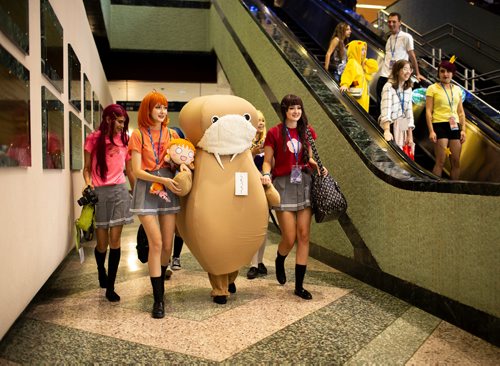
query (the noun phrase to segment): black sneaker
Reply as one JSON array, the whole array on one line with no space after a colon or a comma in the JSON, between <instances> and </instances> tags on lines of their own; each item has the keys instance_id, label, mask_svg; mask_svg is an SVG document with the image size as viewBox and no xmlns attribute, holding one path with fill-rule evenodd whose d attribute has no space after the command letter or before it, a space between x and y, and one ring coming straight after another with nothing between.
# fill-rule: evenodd
<instances>
[{"instance_id":1,"label":"black sneaker","mask_svg":"<svg viewBox=\"0 0 500 366\"><path fill-rule=\"evenodd\" d=\"M256 267L251 267L248 272L247 274L247 278L250 279L254 279L258 276L259 272L258 268Z\"/></svg>"},{"instance_id":2,"label":"black sneaker","mask_svg":"<svg viewBox=\"0 0 500 366\"><path fill-rule=\"evenodd\" d=\"M267 269L263 263L259 263L258 266L258 271L259 275L267 275L268 273Z\"/></svg>"}]
</instances>

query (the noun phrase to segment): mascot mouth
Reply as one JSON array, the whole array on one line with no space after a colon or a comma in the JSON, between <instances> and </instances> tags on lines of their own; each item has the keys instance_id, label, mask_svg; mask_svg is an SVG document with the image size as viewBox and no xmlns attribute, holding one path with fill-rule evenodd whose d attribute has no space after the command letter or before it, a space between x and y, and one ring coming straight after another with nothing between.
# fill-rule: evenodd
<instances>
[{"instance_id":1,"label":"mascot mouth","mask_svg":"<svg viewBox=\"0 0 500 366\"><path fill-rule=\"evenodd\" d=\"M251 118L249 114L237 115L239 114L229 114L221 117L215 116L212 117L212 125L207 129L197 145L200 148L214 155L219 165L224 169L220 155L232 155L230 162L239 154L247 150L251 147L252 141L256 133L256 129L251 123Z\"/></svg>"}]
</instances>

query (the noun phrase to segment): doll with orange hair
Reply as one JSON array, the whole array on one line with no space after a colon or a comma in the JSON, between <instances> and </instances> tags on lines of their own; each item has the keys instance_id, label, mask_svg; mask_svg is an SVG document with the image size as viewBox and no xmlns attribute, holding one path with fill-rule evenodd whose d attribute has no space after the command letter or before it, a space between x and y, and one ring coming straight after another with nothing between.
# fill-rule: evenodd
<instances>
[{"instance_id":1,"label":"doll with orange hair","mask_svg":"<svg viewBox=\"0 0 500 366\"><path fill-rule=\"evenodd\" d=\"M164 318L164 280L172 247L172 243L175 230L176 214L181 210L178 195L181 191L177 182L173 179L175 173L165 166L164 159L167 153L169 144L172 140L179 137L175 131L168 128L168 105L167 98L159 92L152 91L143 98L138 111L138 129L134 130L130 138L129 147L132 157L132 169L136 180L131 207L131 212L136 213L145 230L149 244L148 264L154 299L152 314L153 318ZM150 191L153 183L159 183L165 188L163 197ZM180 169L190 175L190 169L181 167Z\"/></svg>"}]
</instances>

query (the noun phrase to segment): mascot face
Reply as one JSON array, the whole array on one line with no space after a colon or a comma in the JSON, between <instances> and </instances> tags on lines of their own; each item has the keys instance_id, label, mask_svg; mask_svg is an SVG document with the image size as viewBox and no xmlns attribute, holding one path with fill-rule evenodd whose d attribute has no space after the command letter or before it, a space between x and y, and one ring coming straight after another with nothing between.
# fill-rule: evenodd
<instances>
[{"instance_id":1,"label":"mascot face","mask_svg":"<svg viewBox=\"0 0 500 366\"><path fill-rule=\"evenodd\" d=\"M256 134L256 127L258 123L258 118L256 108L244 99L230 95L214 95L195 98L185 105L180 114L181 127L185 133L186 137L198 148L202 149L207 152L213 154L222 169L225 169L219 156L224 155L232 155L231 162L235 156L249 149Z\"/></svg>"},{"instance_id":2,"label":"mascot face","mask_svg":"<svg viewBox=\"0 0 500 366\"><path fill-rule=\"evenodd\" d=\"M250 114L246 113L243 115L232 114L221 116L212 116L211 120L212 124L205 132L197 146L210 153L214 154L220 166L225 169L220 159L220 155L233 155L231 161L238 154L250 148L254 137L256 133L256 129L251 123L251 118Z\"/></svg>"}]
</instances>

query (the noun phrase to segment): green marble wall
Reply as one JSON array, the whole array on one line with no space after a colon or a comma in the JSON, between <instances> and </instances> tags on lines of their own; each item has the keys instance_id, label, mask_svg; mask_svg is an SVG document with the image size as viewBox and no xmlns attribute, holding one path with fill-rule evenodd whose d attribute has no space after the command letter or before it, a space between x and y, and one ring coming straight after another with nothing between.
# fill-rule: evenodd
<instances>
[{"instance_id":1,"label":"green marble wall","mask_svg":"<svg viewBox=\"0 0 500 366\"><path fill-rule=\"evenodd\" d=\"M399 278L493 315L500 316L500 249L500 197L407 191L394 187L378 178L368 169L310 93L238 1L218 1L230 24L278 100L285 94L292 93L303 97L308 118L319 134L317 145L325 164L338 180L349 202L348 214L382 270ZM210 39L230 83L236 94L245 98L264 111L267 116L269 127L278 121L256 79L243 58L213 5L210 20ZM353 257L353 248L337 222L318 225L313 224L311 241L346 257Z\"/></svg>"},{"instance_id":2,"label":"green marble wall","mask_svg":"<svg viewBox=\"0 0 500 366\"><path fill-rule=\"evenodd\" d=\"M112 49L130 49L164 51L187 51L206 52L210 51L208 37L209 9L137 6L111 5L109 23L107 27L109 41Z\"/></svg>"}]
</instances>

